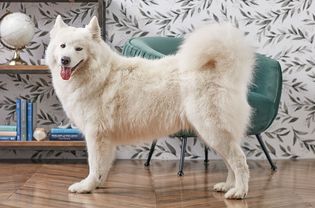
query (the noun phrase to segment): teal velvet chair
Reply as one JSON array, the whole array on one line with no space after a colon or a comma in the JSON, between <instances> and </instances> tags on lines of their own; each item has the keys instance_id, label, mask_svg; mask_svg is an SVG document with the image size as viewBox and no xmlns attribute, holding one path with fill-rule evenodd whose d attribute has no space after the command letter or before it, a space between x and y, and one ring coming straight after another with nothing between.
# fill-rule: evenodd
<instances>
[{"instance_id":1,"label":"teal velvet chair","mask_svg":"<svg viewBox=\"0 0 315 208\"><path fill-rule=\"evenodd\" d=\"M271 166L272 170L276 170L276 166L271 159L269 154L261 137L261 133L265 131L270 126L277 114L281 95L282 85L282 74L280 65L277 61L260 54L256 54L256 67L254 75L253 83L249 91L248 97L248 101L253 110L253 114L250 127L248 131L248 135L255 135ZM131 57L138 56L150 59L157 59L167 55L176 53L183 39L182 38L166 37L141 37L137 38L133 38L126 42L123 48L123 55ZM183 175L184 159L186 146L188 137L195 137L196 135L192 132L183 130L183 131L176 133L174 136L181 138L182 142L181 149L181 154L178 175ZM157 141L155 140L151 146L148 158L145 165L149 165ZM208 163L208 148L205 146L205 162Z\"/></svg>"}]
</instances>

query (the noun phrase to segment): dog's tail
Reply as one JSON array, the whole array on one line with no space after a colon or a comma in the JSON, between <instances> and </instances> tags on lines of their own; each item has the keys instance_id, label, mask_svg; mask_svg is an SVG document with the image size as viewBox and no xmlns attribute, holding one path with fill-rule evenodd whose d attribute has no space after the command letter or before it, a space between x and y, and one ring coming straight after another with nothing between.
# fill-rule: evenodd
<instances>
[{"instance_id":1,"label":"dog's tail","mask_svg":"<svg viewBox=\"0 0 315 208\"><path fill-rule=\"evenodd\" d=\"M230 24L226 23L222 24L213 24L199 29L186 37L178 53L180 60L180 68L186 70L209 70L213 69L224 70L236 70L239 68L252 68L255 59L254 58L253 48L250 47L241 31L237 29Z\"/></svg>"}]
</instances>

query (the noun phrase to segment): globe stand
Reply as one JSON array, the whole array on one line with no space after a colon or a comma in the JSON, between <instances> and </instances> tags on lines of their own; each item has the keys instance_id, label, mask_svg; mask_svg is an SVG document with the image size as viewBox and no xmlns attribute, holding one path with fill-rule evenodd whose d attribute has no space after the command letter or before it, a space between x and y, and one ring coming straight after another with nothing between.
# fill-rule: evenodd
<instances>
[{"instance_id":1,"label":"globe stand","mask_svg":"<svg viewBox=\"0 0 315 208\"><path fill-rule=\"evenodd\" d=\"M27 62L23 60L20 56L20 54L21 50L25 48L26 47L19 48L19 49L11 47L6 44L0 39L0 43L5 47L11 50L15 50L13 58L7 63L5 64L8 65L14 66L17 65L27 65Z\"/></svg>"},{"instance_id":2,"label":"globe stand","mask_svg":"<svg viewBox=\"0 0 315 208\"><path fill-rule=\"evenodd\" d=\"M12 66L19 65L27 65L27 62L23 60L22 59L20 56L20 50L18 49L16 49L14 53L14 55L12 59L8 62L8 65L14 65Z\"/></svg>"}]
</instances>

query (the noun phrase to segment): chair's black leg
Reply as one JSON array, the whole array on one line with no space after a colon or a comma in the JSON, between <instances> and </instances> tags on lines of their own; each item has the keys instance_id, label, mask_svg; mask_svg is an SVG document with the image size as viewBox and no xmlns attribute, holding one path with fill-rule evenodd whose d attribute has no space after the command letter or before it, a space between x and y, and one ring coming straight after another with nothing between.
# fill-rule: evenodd
<instances>
[{"instance_id":1,"label":"chair's black leg","mask_svg":"<svg viewBox=\"0 0 315 208\"><path fill-rule=\"evenodd\" d=\"M184 170L184 165L185 153L187 141L187 137L183 137L182 140L181 152L180 159L179 167L178 176L182 176L184 175L183 168Z\"/></svg>"},{"instance_id":2,"label":"chair's black leg","mask_svg":"<svg viewBox=\"0 0 315 208\"><path fill-rule=\"evenodd\" d=\"M267 149L266 148L264 142L263 142L260 134L256 134L258 135L255 135L259 142L261 147L265 154L271 166L271 168L274 172L277 168L275 164L274 164L269 154Z\"/></svg>"},{"instance_id":3,"label":"chair's black leg","mask_svg":"<svg viewBox=\"0 0 315 208\"><path fill-rule=\"evenodd\" d=\"M205 156L204 164L207 165L208 165L209 160L208 159L208 148L205 144L205 146L204 150Z\"/></svg>"},{"instance_id":4,"label":"chair's black leg","mask_svg":"<svg viewBox=\"0 0 315 208\"><path fill-rule=\"evenodd\" d=\"M149 152L148 157L145 163L144 164L145 166L149 166L150 165L150 161L154 151L157 141L158 140L154 140L151 145Z\"/></svg>"}]
</instances>

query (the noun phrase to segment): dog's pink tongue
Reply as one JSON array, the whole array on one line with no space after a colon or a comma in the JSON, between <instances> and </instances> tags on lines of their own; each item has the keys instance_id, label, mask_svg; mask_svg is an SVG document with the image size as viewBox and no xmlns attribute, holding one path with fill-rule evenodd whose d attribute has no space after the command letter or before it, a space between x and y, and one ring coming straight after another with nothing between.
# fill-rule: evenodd
<instances>
[{"instance_id":1,"label":"dog's pink tongue","mask_svg":"<svg viewBox=\"0 0 315 208\"><path fill-rule=\"evenodd\" d=\"M61 69L61 70L60 74L63 80L69 80L71 76L71 68L70 67L66 67L62 66Z\"/></svg>"}]
</instances>

